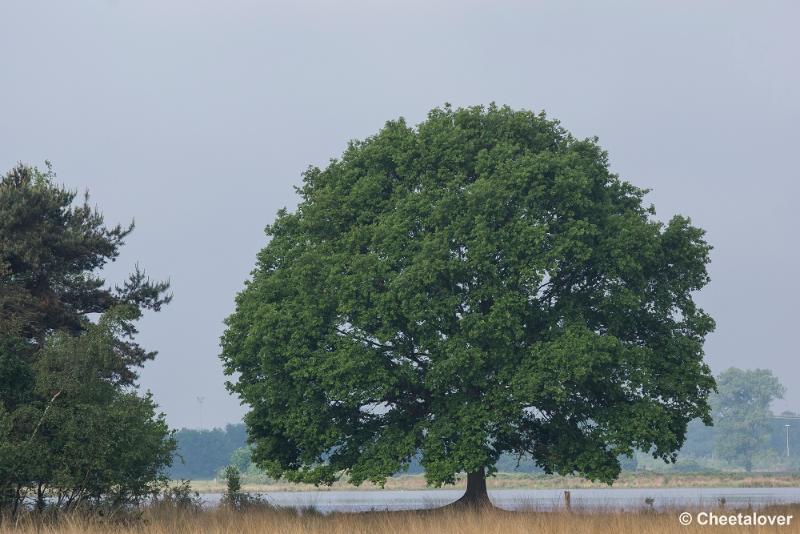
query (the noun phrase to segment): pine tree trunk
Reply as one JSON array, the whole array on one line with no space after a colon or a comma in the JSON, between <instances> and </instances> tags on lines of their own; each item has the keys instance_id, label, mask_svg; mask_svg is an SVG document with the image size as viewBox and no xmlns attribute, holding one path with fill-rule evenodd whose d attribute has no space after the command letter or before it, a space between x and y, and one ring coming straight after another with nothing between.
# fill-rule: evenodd
<instances>
[{"instance_id":1,"label":"pine tree trunk","mask_svg":"<svg viewBox=\"0 0 800 534\"><path fill-rule=\"evenodd\" d=\"M43 484L39 483L36 494L37 498L36 499L36 510L40 513L44 511L45 507L45 501L44 497L45 497Z\"/></svg>"},{"instance_id":2,"label":"pine tree trunk","mask_svg":"<svg viewBox=\"0 0 800 534\"><path fill-rule=\"evenodd\" d=\"M481 507L491 507L492 504L488 496L486 482L485 469L482 468L467 475L467 487L463 496L452 504L458 506Z\"/></svg>"}]
</instances>

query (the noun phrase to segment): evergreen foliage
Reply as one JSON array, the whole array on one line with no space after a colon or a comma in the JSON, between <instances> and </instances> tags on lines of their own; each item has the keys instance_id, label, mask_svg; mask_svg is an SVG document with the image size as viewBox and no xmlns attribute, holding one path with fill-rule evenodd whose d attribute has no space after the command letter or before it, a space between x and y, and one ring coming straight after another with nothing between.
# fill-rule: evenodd
<instances>
[{"instance_id":1,"label":"evergreen foliage","mask_svg":"<svg viewBox=\"0 0 800 534\"><path fill-rule=\"evenodd\" d=\"M170 300L167 282L152 282L138 267L121 286L109 287L98 273L107 262L114 261L134 225L106 227L101 213L89 205L88 194L77 204L75 193L57 185L50 166L45 172L20 164L0 179L0 453L0 511L17 512L27 499L41 510L47 505L70 508L103 502L118 506L137 502L155 492L171 459L175 441L149 393L141 396L135 390L138 368L156 355L135 342L136 322L146 309L157 311Z\"/></svg>"}]
</instances>

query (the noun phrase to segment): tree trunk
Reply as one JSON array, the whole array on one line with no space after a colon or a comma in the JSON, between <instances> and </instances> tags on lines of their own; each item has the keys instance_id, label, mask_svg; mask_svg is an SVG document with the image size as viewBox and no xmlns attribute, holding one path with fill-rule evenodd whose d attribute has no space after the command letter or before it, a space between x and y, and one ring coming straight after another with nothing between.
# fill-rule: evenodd
<instances>
[{"instance_id":1,"label":"tree trunk","mask_svg":"<svg viewBox=\"0 0 800 534\"><path fill-rule=\"evenodd\" d=\"M45 494L43 484L39 483L37 487L36 502L36 510L40 513L44 511L45 507Z\"/></svg>"},{"instance_id":2,"label":"tree trunk","mask_svg":"<svg viewBox=\"0 0 800 534\"><path fill-rule=\"evenodd\" d=\"M488 496L486 482L485 469L481 468L474 472L468 473L467 478L467 487L463 496L452 504L456 506L481 507L491 507L492 504Z\"/></svg>"},{"instance_id":3,"label":"tree trunk","mask_svg":"<svg viewBox=\"0 0 800 534\"><path fill-rule=\"evenodd\" d=\"M21 495L21 484L17 484L14 496L13 508L12 509L11 519L12 523L16 521L17 515L22 498Z\"/></svg>"}]
</instances>

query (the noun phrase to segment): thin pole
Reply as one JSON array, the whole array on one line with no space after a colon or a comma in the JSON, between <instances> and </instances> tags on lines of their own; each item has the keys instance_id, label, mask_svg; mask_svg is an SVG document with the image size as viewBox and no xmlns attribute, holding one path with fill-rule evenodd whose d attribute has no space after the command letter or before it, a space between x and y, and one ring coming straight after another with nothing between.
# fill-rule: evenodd
<instances>
[{"instance_id":1,"label":"thin pole","mask_svg":"<svg viewBox=\"0 0 800 534\"><path fill-rule=\"evenodd\" d=\"M199 405L200 430L201 429L202 431L204 427L203 420L203 403L206 397L202 396L197 396L196 399Z\"/></svg>"},{"instance_id":2,"label":"thin pole","mask_svg":"<svg viewBox=\"0 0 800 534\"><path fill-rule=\"evenodd\" d=\"M785 424L786 440L786 453L787 459L790 455L789 440L789 429L790 425L789 424Z\"/></svg>"}]
</instances>

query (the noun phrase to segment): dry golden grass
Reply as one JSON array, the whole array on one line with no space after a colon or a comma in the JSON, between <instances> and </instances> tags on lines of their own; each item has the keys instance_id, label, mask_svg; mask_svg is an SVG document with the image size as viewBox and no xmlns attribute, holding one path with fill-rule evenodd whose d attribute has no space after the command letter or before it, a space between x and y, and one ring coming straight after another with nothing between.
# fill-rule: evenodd
<instances>
[{"instance_id":1,"label":"dry golden grass","mask_svg":"<svg viewBox=\"0 0 800 534\"><path fill-rule=\"evenodd\" d=\"M87 522L79 519L64 519L56 524L42 525L24 524L15 529L0 527L0 533L19 534L181 534L187 533L231 534L281 533L370 534L404 533L409 534L438 533L469 534L513 534L517 533L590 534L634 534L677 533L731 534L735 533L800 532L800 505L761 508L761 513L794 515L791 526L776 527L702 526L681 526L678 520L678 511L654 512L633 512L603 511L591 513L577 512L509 512L494 510L480 512L451 509L444 509L425 512L345 513L326 515L310 514L298 517L294 512L277 510L252 510L245 512L217 509L193 513L151 510L146 512L140 521L129 526ZM737 513L731 509L724 513Z\"/></svg>"},{"instance_id":2,"label":"dry golden grass","mask_svg":"<svg viewBox=\"0 0 800 534\"><path fill-rule=\"evenodd\" d=\"M700 487L800 487L800 474L723 473L717 474L692 474L644 472L635 473L623 473L613 486L615 488L649 488L672 487L677 488ZM594 483L579 477L567 477L518 473L500 473L487 480L488 489L555 489L606 488L610 486L602 483ZM372 490L381 488L368 482L356 487L344 482L337 482L331 487L315 487L311 485L277 482L266 484L244 483L243 490L250 492L292 491L361 490ZM384 489L422 490L427 488L423 475L407 475L389 478ZM215 492L222 493L225 489L224 481L212 481L198 480L191 483L193 489L202 493ZM461 480L458 484L446 488L462 489L465 487L465 481Z\"/></svg>"}]
</instances>

